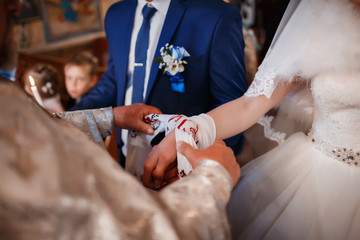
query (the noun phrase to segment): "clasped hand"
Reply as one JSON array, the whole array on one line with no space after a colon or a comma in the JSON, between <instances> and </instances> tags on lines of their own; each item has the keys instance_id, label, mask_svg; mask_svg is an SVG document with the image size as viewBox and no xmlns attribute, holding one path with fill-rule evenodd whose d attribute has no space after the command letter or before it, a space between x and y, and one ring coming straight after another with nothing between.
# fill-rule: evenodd
<instances>
[{"instance_id":1,"label":"clasped hand","mask_svg":"<svg viewBox=\"0 0 360 240\"><path fill-rule=\"evenodd\" d=\"M213 145L203 150L196 149L184 142L178 142L176 145L174 130L162 140L159 145L155 146L152 150L144 164L144 174L142 178L142 181L145 186L154 190L158 190L167 185L177 180L178 178L176 164L176 151L178 151L185 156L194 168L203 160L214 160L220 163L228 172L231 176L234 184L237 182L240 176L240 168L236 160L232 149L226 146L222 140L215 141Z\"/></svg>"},{"instance_id":2,"label":"clasped hand","mask_svg":"<svg viewBox=\"0 0 360 240\"><path fill-rule=\"evenodd\" d=\"M178 151L186 157L194 168L203 160L211 159L216 161L224 166L231 176L235 184L238 180L240 176L240 168L236 161L233 151L221 140L217 140L213 145L203 150L198 150L183 142L176 144L174 131L171 131L158 145L154 146L145 163L144 164L144 174L142 178L143 184L147 187L158 191L162 187L175 181L178 179L178 175L176 157L176 151ZM126 106L117 107L113 109L114 119L115 125L120 128L139 131L152 135L154 134L154 130L147 124L143 121L144 117L150 114L157 113L161 114L161 111L157 108L140 103L139 103Z\"/></svg>"}]
</instances>

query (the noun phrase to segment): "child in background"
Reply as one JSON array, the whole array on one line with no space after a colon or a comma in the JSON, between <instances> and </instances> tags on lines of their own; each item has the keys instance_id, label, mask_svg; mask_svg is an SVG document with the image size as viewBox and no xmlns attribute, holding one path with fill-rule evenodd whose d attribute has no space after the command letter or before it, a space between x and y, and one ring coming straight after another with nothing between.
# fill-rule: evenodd
<instances>
[{"instance_id":1,"label":"child in background","mask_svg":"<svg viewBox=\"0 0 360 240\"><path fill-rule=\"evenodd\" d=\"M94 87L97 82L98 78L96 74L98 64L98 60L93 54L88 51L84 51L74 55L66 64L64 68L66 89L71 98L75 99L77 104L81 99L81 97L87 93L92 87Z\"/></svg>"},{"instance_id":2,"label":"child in background","mask_svg":"<svg viewBox=\"0 0 360 240\"><path fill-rule=\"evenodd\" d=\"M60 99L59 88L58 90L60 78L59 74L55 68L50 65L46 64L36 64L25 70L22 78L24 86L25 91L34 97L33 91L31 89L31 83L30 76L31 76L38 91L44 107L47 110L51 113L60 112L65 111L61 103Z\"/></svg>"}]
</instances>

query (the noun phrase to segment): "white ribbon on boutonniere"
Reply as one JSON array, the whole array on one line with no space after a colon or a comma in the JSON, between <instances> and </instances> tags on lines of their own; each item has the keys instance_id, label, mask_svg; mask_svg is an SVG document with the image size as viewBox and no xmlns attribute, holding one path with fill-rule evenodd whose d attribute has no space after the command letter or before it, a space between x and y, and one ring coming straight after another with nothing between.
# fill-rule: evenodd
<instances>
[{"instance_id":1,"label":"white ribbon on boutonniere","mask_svg":"<svg viewBox=\"0 0 360 240\"><path fill-rule=\"evenodd\" d=\"M155 58L154 61L159 64L159 68L163 70L166 75L170 76L170 79L172 90L178 92L185 93L185 89L184 80L183 76L181 74L185 69L184 65L188 63L182 58L186 57L190 57L190 54L186 51L184 47L175 46L167 44L160 49L161 57Z\"/></svg>"}]
</instances>

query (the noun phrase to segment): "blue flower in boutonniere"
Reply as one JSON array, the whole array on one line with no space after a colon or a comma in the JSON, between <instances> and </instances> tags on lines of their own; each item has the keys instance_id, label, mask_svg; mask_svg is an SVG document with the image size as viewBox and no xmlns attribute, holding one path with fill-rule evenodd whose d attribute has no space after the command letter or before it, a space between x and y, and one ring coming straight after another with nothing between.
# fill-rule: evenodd
<instances>
[{"instance_id":1,"label":"blue flower in boutonniere","mask_svg":"<svg viewBox=\"0 0 360 240\"><path fill-rule=\"evenodd\" d=\"M185 93L185 89L184 80L183 76L181 74L185 69L184 65L188 63L182 58L187 57L191 55L182 47L175 46L167 44L160 49L161 57L155 58L154 61L159 64L159 69L163 69L164 73L170 77L171 86L173 91Z\"/></svg>"}]
</instances>

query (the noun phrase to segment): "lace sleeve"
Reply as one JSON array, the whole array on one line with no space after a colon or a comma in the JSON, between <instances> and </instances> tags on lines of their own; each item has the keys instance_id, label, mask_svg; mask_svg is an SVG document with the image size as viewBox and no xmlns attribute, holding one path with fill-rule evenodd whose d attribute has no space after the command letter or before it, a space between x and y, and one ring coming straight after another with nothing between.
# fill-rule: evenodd
<instances>
[{"instance_id":1,"label":"lace sleeve","mask_svg":"<svg viewBox=\"0 0 360 240\"><path fill-rule=\"evenodd\" d=\"M250 97L254 97L262 95L264 95L268 98L270 98L276 86L275 82L274 81L276 75L275 70L271 68L270 70L264 71L259 70L256 74L254 79L248 90L246 91L245 96Z\"/></svg>"}]
</instances>

